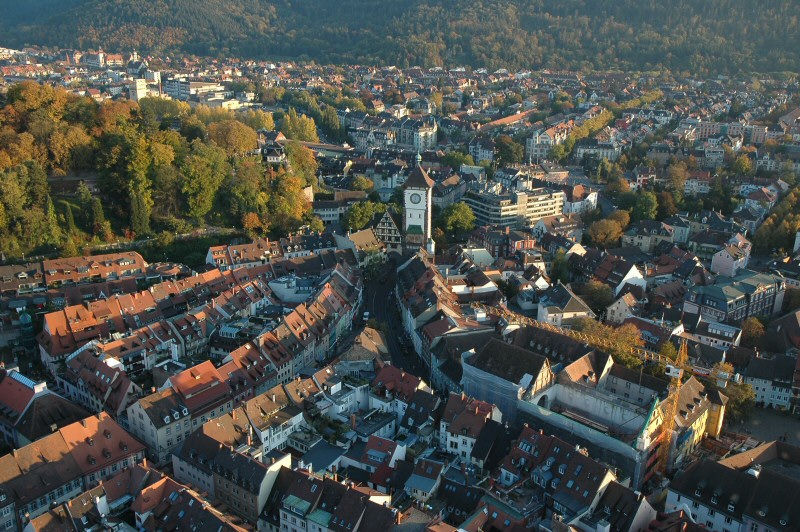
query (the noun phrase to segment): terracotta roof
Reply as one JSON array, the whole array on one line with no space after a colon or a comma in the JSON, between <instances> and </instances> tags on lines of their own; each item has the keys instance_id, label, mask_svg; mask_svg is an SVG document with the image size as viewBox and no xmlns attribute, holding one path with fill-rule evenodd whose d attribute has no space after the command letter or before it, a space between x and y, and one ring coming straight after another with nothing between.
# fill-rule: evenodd
<instances>
[{"instance_id":1,"label":"terracotta roof","mask_svg":"<svg viewBox=\"0 0 800 532\"><path fill-rule=\"evenodd\" d=\"M430 178L428 174L421 166L417 165L411 172L406 180L404 187L407 188L411 187L416 188L431 189L434 185L434 181Z\"/></svg>"}]
</instances>

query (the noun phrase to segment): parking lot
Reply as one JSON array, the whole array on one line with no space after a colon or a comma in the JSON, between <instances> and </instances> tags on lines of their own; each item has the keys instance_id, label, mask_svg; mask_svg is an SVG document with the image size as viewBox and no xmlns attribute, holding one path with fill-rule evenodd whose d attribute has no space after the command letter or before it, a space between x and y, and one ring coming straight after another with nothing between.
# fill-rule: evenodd
<instances>
[{"instance_id":1,"label":"parking lot","mask_svg":"<svg viewBox=\"0 0 800 532\"><path fill-rule=\"evenodd\" d=\"M795 415L786 414L772 410L756 408L753 413L750 419L742 425L730 427L731 430L742 433L746 433L756 439L767 441L777 440L781 437L785 436L788 443L800 446L800 419Z\"/></svg>"}]
</instances>

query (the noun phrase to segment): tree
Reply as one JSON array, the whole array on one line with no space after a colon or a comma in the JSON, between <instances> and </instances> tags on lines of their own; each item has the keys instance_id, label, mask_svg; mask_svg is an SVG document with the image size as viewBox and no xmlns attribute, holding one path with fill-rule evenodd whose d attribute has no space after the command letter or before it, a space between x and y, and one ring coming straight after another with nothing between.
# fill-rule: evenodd
<instances>
[{"instance_id":1,"label":"tree","mask_svg":"<svg viewBox=\"0 0 800 532\"><path fill-rule=\"evenodd\" d=\"M258 136L255 130L243 123L236 120L223 120L223 121L212 123L208 128L208 135L210 139L223 149L229 157L242 156L256 148L258 144Z\"/></svg>"},{"instance_id":2,"label":"tree","mask_svg":"<svg viewBox=\"0 0 800 532\"><path fill-rule=\"evenodd\" d=\"M199 222L210 212L217 193L226 176L230 174L230 167L227 162L227 158L222 149L212 145L207 145L196 139L192 144L192 152L186 159L181 167L182 185L182 190L186 197L188 208L187 214Z\"/></svg>"},{"instance_id":3,"label":"tree","mask_svg":"<svg viewBox=\"0 0 800 532\"><path fill-rule=\"evenodd\" d=\"M658 211L658 201L655 193L649 191L638 194L633 208L632 217L635 221L649 220L653 220L656 218Z\"/></svg>"},{"instance_id":4,"label":"tree","mask_svg":"<svg viewBox=\"0 0 800 532\"><path fill-rule=\"evenodd\" d=\"M46 225L45 242L54 245L58 244L61 239L62 234L58 222L56 211L51 197L48 194L46 201L46 209L45 213L46 217Z\"/></svg>"},{"instance_id":5,"label":"tree","mask_svg":"<svg viewBox=\"0 0 800 532\"><path fill-rule=\"evenodd\" d=\"M128 186L130 213L131 228L134 233L142 236L150 233L150 219L153 205L152 194L152 184L148 176L148 172L152 159L147 143L143 135L131 135L129 142L129 151L127 167L127 172L129 176Z\"/></svg>"},{"instance_id":6,"label":"tree","mask_svg":"<svg viewBox=\"0 0 800 532\"><path fill-rule=\"evenodd\" d=\"M261 110L250 110L240 116L241 120L248 126L256 131L263 130L271 131L275 129L275 125L272 113L265 112Z\"/></svg>"},{"instance_id":7,"label":"tree","mask_svg":"<svg viewBox=\"0 0 800 532\"><path fill-rule=\"evenodd\" d=\"M673 361L677 359L678 352L674 344L670 341L666 341L659 350L659 354L664 357L668 359Z\"/></svg>"},{"instance_id":8,"label":"tree","mask_svg":"<svg viewBox=\"0 0 800 532\"><path fill-rule=\"evenodd\" d=\"M764 325L757 317L749 317L744 320L741 325L742 333L742 339L741 341L744 346L752 348L759 348L762 346L766 332Z\"/></svg>"},{"instance_id":9,"label":"tree","mask_svg":"<svg viewBox=\"0 0 800 532\"><path fill-rule=\"evenodd\" d=\"M606 248L617 245L624 232L617 221L606 219L593 222L589 227L588 234L593 244L599 247Z\"/></svg>"},{"instance_id":10,"label":"tree","mask_svg":"<svg viewBox=\"0 0 800 532\"><path fill-rule=\"evenodd\" d=\"M346 212L342 220L342 225L352 231L357 231L363 229L372 219L376 213L384 213L386 208L384 204L378 204L368 201L353 204Z\"/></svg>"},{"instance_id":11,"label":"tree","mask_svg":"<svg viewBox=\"0 0 800 532\"><path fill-rule=\"evenodd\" d=\"M552 282L558 282L565 283L569 282L569 266L565 252L562 250L557 251L552 263L550 275Z\"/></svg>"},{"instance_id":12,"label":"tree","mask_svg":"<svg viewBox=\"0 0 800 532\"><path fill-rule=\"evenodd\" d=\"M613 199L617 197L621 194L626 192L630 192L630 187L627 181L624 178L618 177L616 178L610 178L605 188L605 193L608 197Z\"/></svg>"},{"instance_id":13,"label":"tree","mask_svg":"<svg viewBox=\"0 0 800 532\"><path fill-rule=\"evenodd\" d=\"M84 227L91 227L92 218L91 217L91 211L93 200L92 195L90 190L84 181L81 181L78 186L76 195L80 210L79 214L80 220Z\"/></svg>"},{"instance_id":14,"label":"tree","mask_svg":"<svg viewBox=\"0 0 800 532\"><path fill-rule=\"evenodd\" d=\"M318 164L313 151L297 142L292 141L285 144L285 152L292 172L302 177L305 185L315 185L317 181Z\"/></svg>"},{"instance_id":15,"label":"tree","mask_svg":"<svg viewBox=\"0 0 800 532\"><path fill-rule=\"evenodd\" d=\"M745 155L738 155L733 162L730 167L731 173L735 175L750 175L753 171L753 165L751 159Z\"/></svg>"},{"instance_id":16,"label":"tree","mask_svg":"<svg viewBox=\"0 0 800 532\"><path fill-rule=\"evenodd\" d=\"M248 212L243 215L242 221L242 227L248 236L252 238L257 234L259 229L261 229L262 225L261 220L256 212Z\"/></svg>"},{"instance_id":17,"label":"tree","mask_svg":"<svg viewBox=\"0 0 800 532\"><path fill-rule=\"evenodd\" d=\"M74 257L80 254L77 246L73 237L69 236L65 240L64 244L60 247L59 254L63 257Z\"/></svg>"},{"instance_id":18,"label":"tree","mask_svg":"<svg viewBox=\"0 0 800 532\"><path fill-rule=\"evenodd\" d=\"M316 233L321 233L325 231L325 225L323 221L317 216L310 216L306 224L309 230Z\"/></svg>"},{"instance_id":19,"label":"tree","mask_svg":"<svg viewBox=\"0 0 800 532\"><path fill-rule=\"evenodd\" d=\"M630 368L639 368L643 362L632 350L645 345L639 330L632 324L628 324L618 327L607 326L591 318L580 318L574 327L586 335L590 345L611 355L615 361Z\"/></svg>"},{"instance_id":20,"label":"tree","mask_svg":"<svg viewBox=\"0 0 800 532\"><path fill-rule=\"evenodd\" d=\"M728 402L726 405L726 416L730 423L743 422L750 418L754 409L756 395L751 385L747 383L737 383L730 381L726 387L719 390L728 397Z\"/></svg>"},{"instance_id":21,"label":"tree","mask_svg":"<svg viewBox=\"0 0 800 532\"><path fill-rule=\"evenodd\" d=\"M77 231L71 206L69 203L66 203L65 208L65 216L66 232L69 237L74 236L77 232Z\"/></svg>"},{"instance_id":22,"label":"tree","mask_svg":"<svg viewBox=\"0 0 800 532\"><path fill-rule=\"evenodd\" d=\"M473 166L475 165L473 158L470 154L462 153L463 152L453 151L441 157L439 162L444 166L448 166L457 171L461 168L462 165Z\"/></svg>"},{"instance_id":23,"label":"tree","mask_svg":"<svg viewBox=\"0 0 800 532\"><path fill-rule=\"evenodd\" d=\"M100 234L106 221L105 219L103 207L100 198L95 197L92 199L91 214L91 221L92 231L95 236L101 235Z\"/></svg>"},{"instance_id":24,"label":"tree","mask_svg":"<svg viewBox=\"0 0 800 532\"><path fill-rule=\"evenodd\" d=\"M507 135L500 135L494 140L498 151L498 157L501 165L509 165L523 162L524 156L524 146L516 141L511 137Z\"/></svg>"},{"instance_id":25,"label":"tree","mask_svg":"<svg viewBox=\"0 0 800 532\"><path fill-rule=\"evenodd\" d=\"M294 108L290 108L284 117L281 124L280 130L287 138L295 140L311 142L319 142L315 123L313 119L304 115L298 115Z\"/></svg>"},{"instance_id":26,"label":"tree","mask_svg":"<svg viewBox=\"0 0 800 532\"><path fill-rule=\"evenodd\" d=\"M608 215L608 220L614 221L618 223L623 231L627 228L630 223L630 215L628 211L622 210L617 210Z\"/></svg>"},{"instance_id":27,"label":"tree","mask_svg":"<svg viewBox=\"0 0 800 532\"><path fill-rule=\"evenodd\" d=\"M688 169L687 164L683 161L672 162L667 168L666 172L668 184L672 190L682 192L684 189L686 181L688 177Z\"/></svg>"},{"instance_id":28,"label":"tree","mask_svg":"<svg viewBox=\"0 0 800 532\"><path fill-rule=\"evenodd\" d=\"M666 191L660 191L657 196L658 207L657 212L657 217L660 221L677 213L677 207L675 203L673 195Z\"/></svg>"},{"instance_id":29,"label":"tree","mask_svg":"<svg viewBox=\"0 0 800 532\"><path fill-rule=\"evenodd\" d=\"M604 313L607 308L614 300L614 296L610 287L604 283L596 280L590 280L584 287L584 293L583 298L588 305L598 316Z\"/></svg>"},{"instance_id":30,"label":"tree","mask_svg":"<svg viewBox=\"0 0 800 532\"><path fill-rule=\"evenodd\" d=\"M357 176L352 179L350 189L357 191L363 191L368 192L374 189L374 182L369 179L362 176Z\"/></svg>"},{"instance_id":31,"label":"tree","mask_svg":"<svg viewBox=\"0 0 800 532\"><path fill-rule=\"evenodd\" d=\"M471 208L465 202L459 202L447 206L442 212L438 225L444 229L448 233L465 233L470 231L474 228L475 220L475 216Z\"/></svg>"}]
</instances>

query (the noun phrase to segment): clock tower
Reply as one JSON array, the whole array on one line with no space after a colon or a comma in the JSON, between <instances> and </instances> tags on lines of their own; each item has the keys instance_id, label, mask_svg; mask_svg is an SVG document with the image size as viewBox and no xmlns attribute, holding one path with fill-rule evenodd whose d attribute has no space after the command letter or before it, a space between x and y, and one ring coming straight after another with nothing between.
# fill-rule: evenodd
<instances>
[{"instance_id":1,"label":"clock tower","mask_svg":"<svg viewBox=\"0 0 800 532\"><path fill-rule=\"evenodd\" d=\"M417 165L412 171L404 185L404 229L406 246L413 249L426 246L431 237L432 227L431 219L432 205L432 191L434 183L425 170L421 167L419 156L417 156Z\"/></svg>"}]
</instances>

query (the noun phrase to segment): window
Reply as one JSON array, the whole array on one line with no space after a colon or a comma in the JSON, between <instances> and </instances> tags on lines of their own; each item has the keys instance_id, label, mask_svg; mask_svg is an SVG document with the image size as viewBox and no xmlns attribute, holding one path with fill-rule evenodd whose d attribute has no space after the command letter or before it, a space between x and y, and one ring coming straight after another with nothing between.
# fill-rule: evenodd
<instances>
[{"instance_id":1,"label":"window","mask_svg":"<svg viewBox=\"0 0 800 532\"><path fill-rule=\"evenodd\" d=\"M699 503L695 501L695 502L692 503L692 508L699 508Z\"/></svg>"},{"instance_id":2,"label":"window","mask_svg":"<svg viewBox=\"0 0 800 532\"><path fill-rule=\"evenodd\" d=\"M730 517L725 517L724 520L726 524L731 524L732 522L732 518Z\"/></svg>"}]
</instances>

